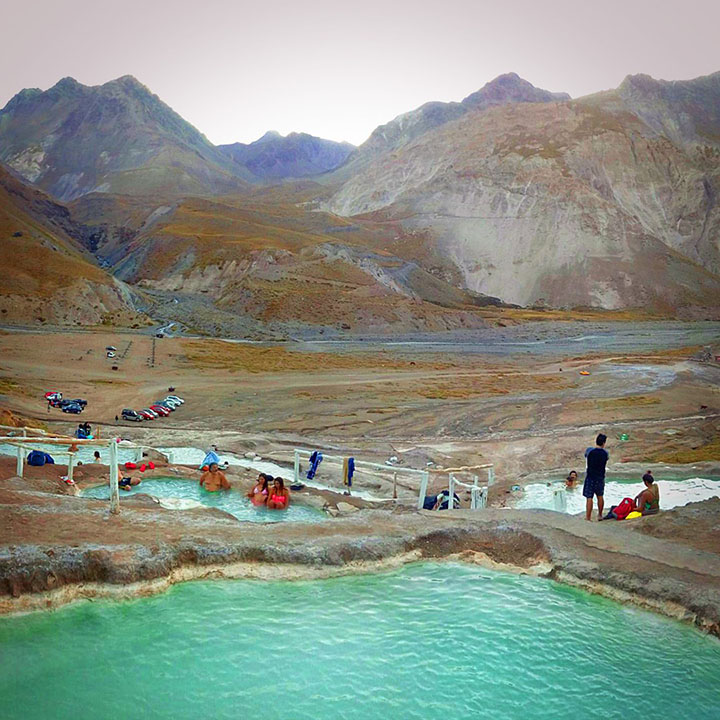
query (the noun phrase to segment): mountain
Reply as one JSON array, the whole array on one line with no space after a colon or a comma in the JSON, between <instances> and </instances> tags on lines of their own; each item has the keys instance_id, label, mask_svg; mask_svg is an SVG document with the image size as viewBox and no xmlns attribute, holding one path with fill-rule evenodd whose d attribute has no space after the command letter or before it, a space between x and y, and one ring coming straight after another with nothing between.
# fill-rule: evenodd
<instances>
[{"instance_id":1,"label":"mountain","mask_svg":"<svg viewBox=\"0 0 720 720\"><path fill-rule=\"evenodd\" d=\"M458 118L471 111L482 111L494 106L522 103L543 103L569 100L570 96L565 93L554 93L537 88L514 73L506 73L489 82L479 90L469 95L460 102L429 102L412 111L402 114L386 124L379 126L361 146L351 160L356 164L361 164L367 159L400 148L426 132Z\"/></svg>"},{"instance_id":2,"label":"mountain","mask_svg":"<svg viewBox=\"0 0 720 720\"><path fill-rule=\"evenodd\" d=\"M482 326L485 321L477 308L498 303L459 288L450 268L444 268L442 258L432 258L427 267L413 259L405 259L402 238L388 244L387 228L368 222L354 223L318 210L318 195L328 191L307 181L258 188L241 196L163 200L95 193L78 198L69 205L73 220L84 227L100 263L143 295L145 312L164 321L176 321L193 330L211 334L257 337L288 337L328 330L384 333L403 328L431 330Z\"/></svg>"},{"instance_id":3,"label":"mountain","mask_svg":"<svg viewBox=\"0 0 720 720\"><path fill-rule=\"evenodd\" d=\"M39 323L67 325L98 324L109 322L120 325L143 322L143 318L133 308L132 293L128 287L97 266L79 239L84 229L73 222L67 208L53 201L40 191L30 188L0 165L0 261L4 269L0 292L0 323L29 325Z\"/></svg>"},{"instance_id":4,"label":"mountain","mask_svg":"<svg viewBox=\"0 0 720 720\"><path fill-rule=\"evenodd\" d=\"M269 131L255 142L248 144L238 143L217 146L219 150L236 162L245 167L257 178L264 181L308 177L324 173L334 169L341 165L355 148L350 143L341 143L323 139L304 133L291 133L285 137L274 131Z\"/></svg>"},{"instance_id":5,"label":"mountain","mask_svg":"<svg viewBox=\"0 0 720 720\"><path fill-rule=\"evenodd\" d=\"M720 74L689 81L668 83L637 75L626 79L619 89L572 101L499 104L475 96L476 111L466 112L435 127L393 135L380 128L370 138L387 140L388 150L376 142L373 157L344 180L322 207L341 216L393 223L405 231L422 233L431 249L452 261L468 289L522 305L543 304L559 307L588 305L611 309L635 305L662 312L716 312L720 301ZM338 174L351 168L352 159Z\"/></svg>"},{"instance_id":6,"label":"mountain","mask_svg":"<svg viewBox=\"0 0 720 720\"><path fill-rule=\"evenodd\" d=\"M125 76L100 86L88 87L66 77L48 90L26 89L14 96L0 112L0 160L26 180L61 200L69 200L90 192L190 194L203 195L236 191L246 186L241 177L250 178L249 172L230 160L194 128L133 77Z\"/></svg>"}]
</instances>

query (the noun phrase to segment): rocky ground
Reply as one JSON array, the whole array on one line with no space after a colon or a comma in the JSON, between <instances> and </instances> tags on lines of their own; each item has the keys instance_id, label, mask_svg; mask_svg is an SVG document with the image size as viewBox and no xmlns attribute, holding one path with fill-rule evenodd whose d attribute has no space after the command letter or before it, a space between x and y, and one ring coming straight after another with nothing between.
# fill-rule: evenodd
<instances>
[{"instance_id":1,"label":"rocky ground","mask_svg":"<svg viewBox=\"0 0 720 720\"><path fill-rule=\"evenodd\" d=\"M516 496L510 487L582 466L582 452L600 430L610 435L611 475L636 476L649 466L670 474L683 470L716 473L720 457L720 368L713 362L698 362L698 345L711 345L717 326L629 325L579 335L566 326L527 328L494 344L489 334L481 347L464 344L254 344L151 336L128 332L0 333L2 424L31 423L62 434L71 433L79 418L47 409L41 397L49 388L89 399L84 419L104 438L123 436L154 447L219 445L221 452L255 452L290 469L295 446L384 463L391 456L399 469L493 462L498 480L484 512L420 513L413 509L418 482L401 475L398 485L399 507L392 503L372 504L326 492L307 491L308 502L340 510L340 516L314 525L248 525L215 510L168 511L146 496L124 497L120 516L109 516L106 502L78 497L60 480L64 467L28 468L24 479L16 479L14 458L0 459L0 609L5 611L50 606L78 598L153 592L179 580L210 576L309 577L368 570L424 557L462 557L518 567L688 619L717 634L720 603L720 500L691 505L632 523L593 523L557 513L506 509ZM137 425L114 421L123 407L144 407L163 396L171 385L187 402L169 417ZM358 487L388 498L393 471L357 474ZM84 465L75 469L79 486L104 479L105 467ZM233 468L235 483L248 485L253 474ZM339 469L327 463L323 481L338 480ZM107 345L118 347L116 359L105 358Z\"/></svg>"},{"instance_id":2,"label":"rocky ground","mask_svg":"<svg viewBox=\"0 0 720 720\"><path fill-rule=\"evenodd\" d=\"M0 482L0 610L6 612L51 607L81 598L133 596L157 592L180 580L214 577L310 578L371 571L406 562L428 559L458 558L543 575L683 619L720 636L720 545L716 542L720 499L694 504L672 512L672 524L665 524L663 515L632 522L588 523L579 518L545 511L502 510L439 512L417 511L402 505L393 510L361 509L351 515L313 524L285 523L264 524L242 523L209 507L179 511L164 509L146 494L123 499L120 515L110 515L107 502L50 492L42 481L11 479ZM698 533L715 540L698 549Z\"/></svg>"}]
</instances>

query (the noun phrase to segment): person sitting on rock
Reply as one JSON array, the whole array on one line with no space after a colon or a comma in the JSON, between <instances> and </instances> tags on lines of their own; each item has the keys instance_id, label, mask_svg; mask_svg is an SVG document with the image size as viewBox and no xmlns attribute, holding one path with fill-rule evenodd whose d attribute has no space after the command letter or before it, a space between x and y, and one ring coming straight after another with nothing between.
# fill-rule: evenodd
<instances>
[{"instance_id":1,"label":"person sitting on rock","mask_svg":"<svg viewBox=\"0 0 720 720\"><path fill-rule=\"evenodd\" d=\"M644 474L642 479L645 485L645 489L640 492L634 499L635 509L645 515L657 514L659 511L659 502L660 498L658 485L655 482L651 471L648 471Z\"/></svg>"},{"instance_id":2,"label":"person sitting on rock","mask_svg":"<svg viewBox=\"0 0 720 720\"><path fill-rule=\"evenodd\" d=\"M276 477L273 482L273 486L267 501L267 508L273 510L285 510L289 506L290 498L290 492L284 485L284 480L280 477Z\"/></svg>"},{"instance_id":3,"label":"person sitting on rock","mask_svg":"<svg viewBox=\"0 0 720 720\"><path fill-rule=\"evenodd\" d=\"M215 492L221 490L230 490L230 485L224 473L219 470L218 463L212 462L209 466L208 470L202 474L199 485L209 492Z\"/></svg>"}]
</instances>

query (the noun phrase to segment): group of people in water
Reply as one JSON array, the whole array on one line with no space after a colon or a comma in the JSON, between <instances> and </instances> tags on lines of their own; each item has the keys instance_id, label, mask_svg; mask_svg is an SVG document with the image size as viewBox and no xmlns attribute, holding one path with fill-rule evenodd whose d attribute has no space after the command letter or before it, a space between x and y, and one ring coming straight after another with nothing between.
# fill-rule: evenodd
<instances>
[{"instance_id":1,"label":"group of people in water","mask_svg":"<svg viewBox=\"0 0 720 720\"><path fill-rule=\"evenodd\" d=\"M283 478L275 477L265 473L260 473L256 482L246 495L254 507L265 507L271 510L286 510L290 503L290 491L285 486ZM203 473L199 483L202 488L209 492L214 492L222 490L229 490L231 486L224 473L219 468L218 463L211 463Z\"/></svg>"},{"instance_id":2,"label":"group of people in water","mask_svg":"<svg viewBox=\"0 0 720 720\"><path fill-rule=\"evenodd\" d=\"M610 456L605 447L608 437L601 432L596 438L595 447L588 447L585 452L586 464L586 474L583 486L583 495L586 499L586 520L591 521L593 506L593 498L597 498L598 520L617 519L624 519L634 512L644 516L659 513L660 495L659 490L651 471L647 471L642 478L645 488L634 498L625 498L617 505L612 506L607 514L603 517L604 503L605 469ZM565 484L567 489L574 489L578 483L578 473L573 470L568 474Z\"/></svg>"}]
</instances>

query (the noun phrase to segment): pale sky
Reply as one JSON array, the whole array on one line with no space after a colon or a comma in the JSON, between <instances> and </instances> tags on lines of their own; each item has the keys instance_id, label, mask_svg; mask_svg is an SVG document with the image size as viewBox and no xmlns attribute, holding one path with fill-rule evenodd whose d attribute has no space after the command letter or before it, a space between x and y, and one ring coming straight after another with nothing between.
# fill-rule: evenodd
<instances>
[{"instance_id":1,"label":"pale sky","mask_svg":"<svg viewBox=\"0 0 720 720\"><path fill-rule=\"evenodd\" d=\"M662 79L687 79L720 70L720 1L578 0L350 0L205 0L201 2L186 0L0 0L2 35L0 46L0 108L23 87L47 88L66 75L92 86L131 73L215 143L250 142L271 128L280 132L303 131L331 139L360 143L379 125L430 100L459 100L501 73L514 71L537 86L553 91L566 91L575 97L617 86L627 74L646 73Z\"/></svg>"}]
</instances>

